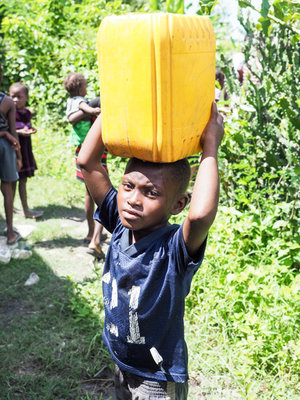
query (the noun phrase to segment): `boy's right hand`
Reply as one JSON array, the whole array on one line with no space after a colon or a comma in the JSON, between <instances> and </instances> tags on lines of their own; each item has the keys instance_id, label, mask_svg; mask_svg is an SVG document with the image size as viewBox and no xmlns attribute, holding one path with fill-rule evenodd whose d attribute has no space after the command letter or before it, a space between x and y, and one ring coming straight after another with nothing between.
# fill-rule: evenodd
<instances>
[{"instance_id":1,"label":"boy's right hand","mask_svg":"<svg viewBox=\"0 0 300 400\"><path fill-rule=\"evenodd\" d=\"M215 102L212 102L211 115L209 120L201 137L200 142L203 152L207 150L217 150L222 140L224 133L224 123L222 115L218 111L217 106Z\"/></svg>"},{"instance_id":2,"label":"boy's right hand","mask_svg":"<svg viewBox=\"0 0 300 400\"><path fill-rule=\"evenodd\" d=\"M12 147L15 151L19 151L20 149L20 145L17 139L12 135L8 132L6 132L6 136L5 136L7 140L11 145Z\"/></svg>"},{"instance_id":3,"label":"boy's right hand","mask_svg":"<svg viewBox=\"0 0 300 400\"><path fill-rule=\"evenodd\" d=\"M97 116L101 113L101 108L97 107L93 108L93 110L92 114L94 115L98 115Z\"/></svg>"}]
</instances>

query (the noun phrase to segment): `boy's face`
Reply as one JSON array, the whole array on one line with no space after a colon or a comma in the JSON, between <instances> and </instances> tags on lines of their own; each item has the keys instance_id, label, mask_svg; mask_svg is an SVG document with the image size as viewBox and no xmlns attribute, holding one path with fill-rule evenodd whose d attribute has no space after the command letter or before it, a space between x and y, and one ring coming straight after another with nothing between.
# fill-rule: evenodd
<instances>
[{"instance_id":1,"label":"boy's face","mask_svg":"<svg viewBox=\"0 0 300 400\"><path fill-rule=\"evenodd\" d=\"M16 88L11 88L10 91L10 98L11 96L15 104L16 108L20 110L24 108L28 99L28 97L24 90Z\"/></svg>"},{"instance_id":2,"label":"boy's face","mask_svg":"<svg viewBox=\"0 0 300 400\"><path fill-rule=\"evenodd\" d=\"M178 211L178 200L180 196L176 186L172 180L168 169L160 167L156 168L155 167L140 163L129 168L125 173L123 177L119 188L117 200L118 200L118 209L121 221L125 227L134 231L138 231L138 237L140 238L159 228L167 225L170 214L178 214L181 210Z\"/></svg>"}]
</instances>

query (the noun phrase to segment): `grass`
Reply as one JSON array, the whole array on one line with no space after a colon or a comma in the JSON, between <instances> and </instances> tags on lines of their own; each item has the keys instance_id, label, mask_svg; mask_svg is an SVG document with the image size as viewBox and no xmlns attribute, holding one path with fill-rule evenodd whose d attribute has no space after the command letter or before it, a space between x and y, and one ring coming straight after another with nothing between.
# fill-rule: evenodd
<instances>
[{"instance_id":1,"label":"grass","mask_svg":"<svg viewBox=\"0 0 300 400\"><path fill-rule=\"evenodd\" d=\"M107 353L97 332L101 323L99 318L85 300L73 291L71 282L56 276L46 261L34 252L32 257L26 260L14 260L6 265L1 265L0 300L1 308L0 333L0 356L1 360L0 375L0 388L1 398L6 399L20 398L25 399L85 399L86 385L94 382L93 398L99 398L102 391L103 379L109 380L109 362ZM83 303L86 310L86 319L84 324L77 321L76 314L71 308L75 302L80 309ZM24 283L33 269L40 277L39 284L24 287ZM95 376L99 370L104 370L98 380L98 386Z\"/></svg>"},{"instance_id":2,"label":"grass","mask_svg":"<svg viewBox=\"0 0 300 400\"><path fill-rule=\"evenodd\" d=\"M72 150L66 146L66 137L62 131L51 137L50 129L41 126L40 130L44 134L36 135L34 142L39 169L36 177L28 181L30 207L45 210L42 221L29 221L36 227L29 237L29 242L33 247L33 256L27 260L12 260L8 265L0 265L0 399L104 399L111 383L110 376L112 364L101 340L103 313L101 293L101 263L94 265L90 278L79 281L73 278L65 278L77 265L74 251L80 244L82 233L66 227L69 220L83 220L83 186L75 180ZM221 204L218 217L210 233L205 261L195 276L186 304L186 337L189 349L191 384L189 400L210 399L214 400L257 399L299 399L299 276L293 258L297 249L290 226L286 223L279 234L275 228L276 216L267 208L268 218L260 209L243 213ZM109 159L110 176L116 185L120 179L125 160ZM31 287L24 286L24 282L33 270L40 276L39 284ZM4 226L4 211L0 208L0 228ZM181 222L186 213L174 222Z\"/></svg>"},{"instance_id":3,"label":"grass","mask_svg":"<svg viewBox=\"0 0 300 400\"><path fill-rule=\"evenodd\" d=\"M61 135L50 140L57 151L54 156L43 151L35 153L39 169L33 179L28 180L28 197L30 208L44 210L43 218L36 221L15 216L16 223L31 225L35 228L26 241L32 247L33 255L27 260L12 260L8 265L0 264L0 395L0 399L66 399L90 400L109 399L112 385L111 376L112 364L101 338L103 315L79 290L79 283L72 278L63 275L72 275L72 265L82 262L81 256L72 250L78 248L85 232L75 231L68 227L69 221L84 221L83 203L84 186L75 179L72 152L63 150L65 137ZM89 287L100 280L101 263L96 263L91 267L94 279L85 279L83 285ZM32 271L40 277L38 284L31 286L23 286ZM35 146L44 146L47 139L38 135L34 140ZM4 227L4 210L0 207L0 232ZM84 256L84 263L76 268L87 269L90 259ZM17 195L15 206L20 208L20 201ZM98 305L100 295L96 293Z\"/></svg>"}]
</instances>

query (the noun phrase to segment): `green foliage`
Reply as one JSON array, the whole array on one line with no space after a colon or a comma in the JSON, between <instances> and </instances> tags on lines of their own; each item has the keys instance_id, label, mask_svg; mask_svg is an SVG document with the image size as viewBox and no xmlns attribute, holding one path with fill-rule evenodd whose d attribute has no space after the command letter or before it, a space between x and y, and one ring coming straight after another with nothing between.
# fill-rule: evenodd
<instances>
[{"instance_id":1,"label":"green foliage","mask_svg":"<svg viewBox=\"0 0 300 400\"><path fill-rule=\"evenodd\" d=\"M230 69L228 60L224 56L222 68L226 74L227 88L230 93L232 113L228 113L226 120L227 124L225 139L222 147L223 157L223 181L226 195L231 204L236 204L241 210L253 204L257 207L263 207L267 199L269 204L280 202L290 202L294 204L299 194L298 188L299 164L299 117L300 113L298 93L299 83L299 53L298 36L289 24L291 20L285 17L289 22L285 24L277 23L266 16L271 7L268 2L263 2L261 11L264 16L260 23L255 27L247 20L240 19L247 33L247 39L244 44L244 50L245 60L250 71L243 86L239 86L235 73ZM270 25L266 34L263 24L268 18ZM254 83L251 76L255 77L260 83Z\"/></svg>"},{"instance_id":2,"label":"green foliage","mask_svg":"<svg viewBox=\"0 0 300 400\"><path fill-rule=\"evenodd\" d=\"M272 225L272 218L262 218L255 209L250 213L242 213L231 207L220 207L219 215L210 233L206 260L196 276L192 291L187 300L186 311L188 315L189 335L188 339L198 351L197 356L192 357L191 368L200 369L207 375L222 371L241 384L240 389L246 396L248 388L243 382L256 384L251 392L262 395L264 385L268 388L266 397L258 398L279 398L278 386L283 385L285 395L289 394L292 399L299 372L299 320L295 312L299 306L299 292L300 286L299 275L289 267L291 260L287 262L291 252L300 247L294 242L289 242L284 235L276 236L277 225ZM274 248L284 246L281 255L275 256ZM271 384L272 376L277 376L277 385ZM278 214L286 207L281 204L278 208ZM246 377L251 375L251 381Z\"/></svg>"},{"instance_id":3,"label":"green foliage","mask_svg":"<svg viewBox=\"0 0 300 400\"><path fill-rule=\"evenodd\" d=\"M63 81L68 72L73 71L82 72L87 78L89 82L88 91L88 96L93 97L99 93L96 44L97 31L102 19L107 15L130 11L130 7L118 0L111 2L97 1L92 3L88 1L79 2L72 0L43 0L28 3L15 0L5 0L3 7L4 17L1 24L1 31L3 35L2 44L4 51L2 58L4 76L3 85L6 90L11 83L21 80L29 86L30 92L30 104L41 113L46 113L46 109L51 121L56 126L65 126L65 106L67 94L63 87Z\"/></svg>"},{"instance_id":4,"label":"green foliage","mask_svg":"<svg viewBox=\"0 0 300 400\"><path fill-rule=\"evenodd\" d=\"M184 0L167 0L166 3L166 11L169 12L173 13L184 14Z\"/></svg>"},{"instance_id":5,"label":"green foliage","mask_svg":"<svg viewBox=\"0 0 300 400\"><path fill-rule=\"evenodd\" d=\"M239 45L228 39L228 26L220 21L219 16L211 17L217 40L217 64L224 72L230 101L218 104L225 117L225 136L220 150L221 204L217 219L210 233L206 259L196 276L186 304L188 341L190 347L192 375L223 376L229 379L231 389L236 393L226 398L265 399L296 398L299 369L299 275L299 144L299 34L296 26L299 19L296 1L263 0L259 9L260 17L255 25L247 17L247 10L255 8L250 1L240 0L240 19L247 35L243 50L249 70L260 82L256 85L248 74L244 85L240 85L231 66L231 55ZM98 26L106 15L123 13L135 10L154 11L184 12L182 0L141 0L111 1L41 0L29 3L22 0L4 0L0 13L2 58L4 70L4 86L21 79L29 85L31 105L36 109L38 133L32 138L39 169L38 176L56 176L58 186L48 193L69 206L80 199L81 193L72 193L70 178L74 173L73 149L69 147L66 137L70 129L64 118L67 95L62 84L65 74L74 70L85 74L89 82L89 98L99 92L95 42ZM67 309L80 327L97 332L102 328L103 311L99 281L95 280L72 285L71 290L74 294ZM127 160L109 156L109 174L114 185L118 186ZM207 0L199 2L199 15L210 15L217 1ZM172 222L181 223L187 211L173 218ZM90 347L94 351L100 339L98 333ZM63 184L65 192L58 196Z\"/></svg>"},{"instance_id":6,"label":"green foliage","mask_svg":"<svg viewBox=\"0 0 300 400\"><path fill-rule=\"evenodd\" d=\"M218 2L217 0L199 0L199 9L197 12L198 15L210 15L213 9Z\"/></svg>"}]
</instances>

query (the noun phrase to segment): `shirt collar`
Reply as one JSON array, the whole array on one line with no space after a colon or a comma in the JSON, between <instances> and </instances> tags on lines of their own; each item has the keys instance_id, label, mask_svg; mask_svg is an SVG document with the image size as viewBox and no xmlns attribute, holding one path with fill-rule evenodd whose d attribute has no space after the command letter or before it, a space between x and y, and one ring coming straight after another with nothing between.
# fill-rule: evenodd
<instances>
[{"instance_id":1,"label":"shirt collar","mask_svg":"<svg viewBox=\"0 0 300 400\"><path fill-rule=\"evenodd\" d=\"M122 252L123 252L129 256L132 256L139 253L146 251L149 246L152 242L157 240L166 233L170 231L178 228L178 225L169 225L158 229L149 234L135 243L129 246L129 240L130 230L126 228L125 229L121 237L120 242Z\"/></svg>"}]
</instances>

